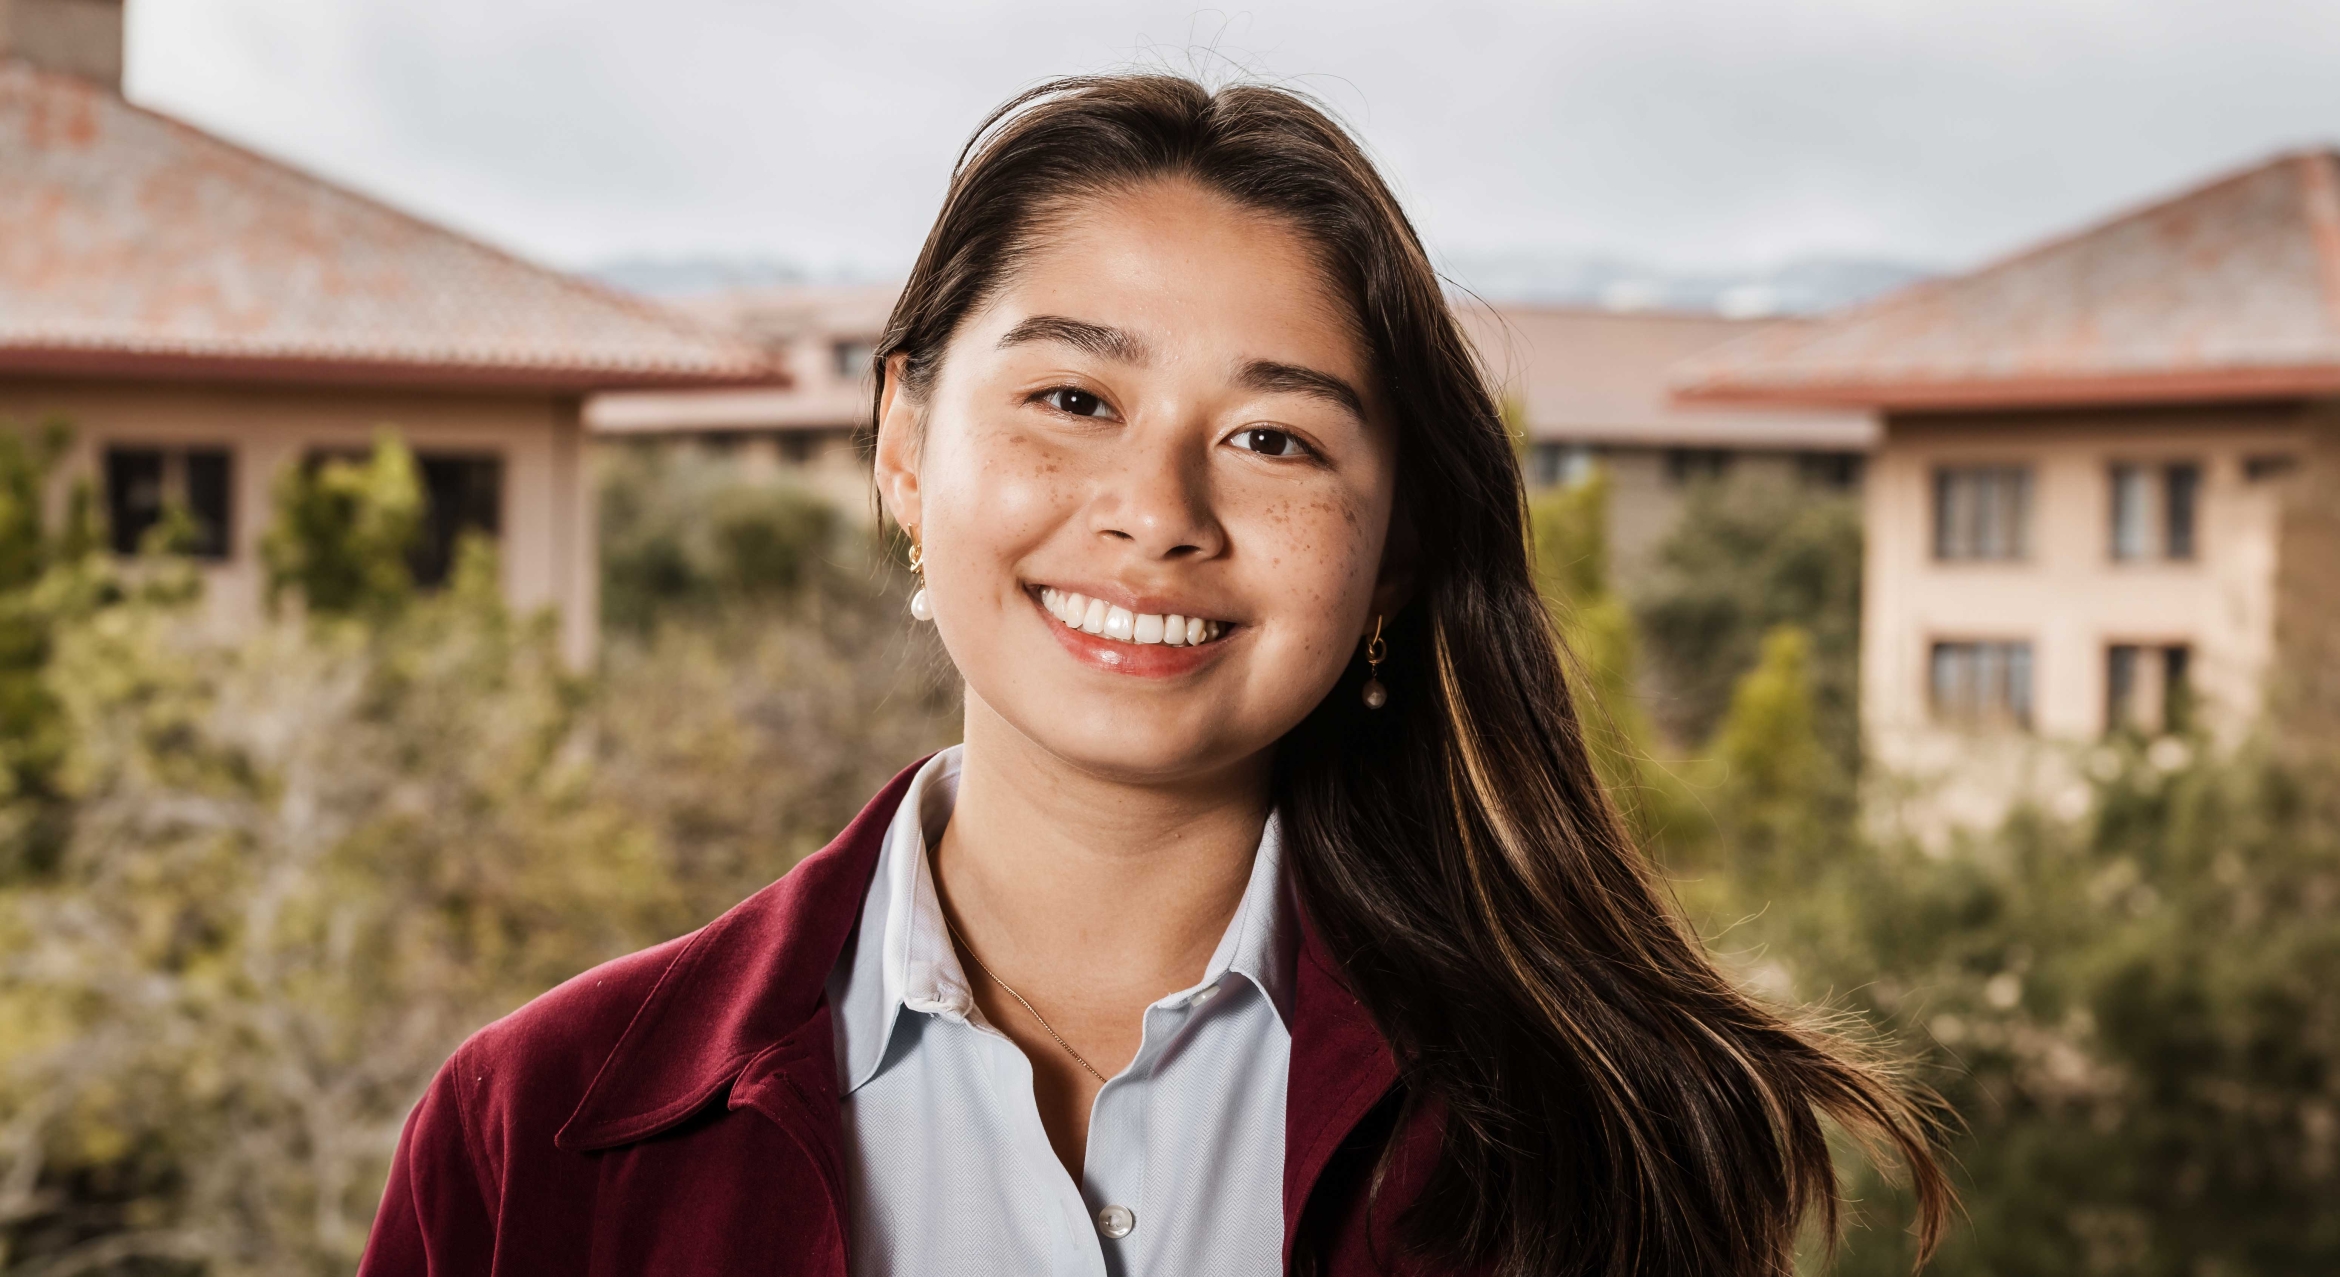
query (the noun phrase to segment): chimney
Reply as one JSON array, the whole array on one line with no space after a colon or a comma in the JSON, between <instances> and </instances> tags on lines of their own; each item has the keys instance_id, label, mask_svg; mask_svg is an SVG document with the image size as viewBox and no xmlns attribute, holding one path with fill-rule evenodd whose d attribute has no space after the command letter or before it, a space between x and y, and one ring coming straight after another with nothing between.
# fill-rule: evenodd
<instances>
[{"instance_id":1,"label":"chimney","mask_svg":"<svg viewBox=\"0 0 2340 1277\"><path fill-rule=\"evenodd\" d=\"M94 81L117 93L121 90L123 62L123 26L124 0L0 0L0 56Z\"/></svg>"}]
</instances>

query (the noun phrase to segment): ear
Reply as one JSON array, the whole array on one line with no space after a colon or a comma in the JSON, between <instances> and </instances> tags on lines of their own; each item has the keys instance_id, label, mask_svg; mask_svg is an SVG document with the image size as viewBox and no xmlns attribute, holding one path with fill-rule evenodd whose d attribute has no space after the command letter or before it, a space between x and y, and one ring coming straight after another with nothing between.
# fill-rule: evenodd
<instances>
[{"instance_id":1,"label":"ear","mask_svg":"<svg viewBox=\"0 0 2340 1277\"><path fill-rule=\"evenodd\" d=\"M1373 613L1384 618L1393 616L1411 600L1418 575L1421 547L1418 532L1404 505L1400 503L1393 506L1389 531L1385 540L1380 569L1372 596ZM1371 618L1365 635L1360 635L1360 642L1370 635Z\"/></svg>"},{"instance_id":2,"label":"ear","mask_svg":"<svg viewBox=\"0 0 2340 1277\"><path fill-rule=\"evenodd\" d=\"M913 532L922 524L918 468L921 440L917 407L902 389L906 356L898 353L888 357L884 371L885 379L877 415L877 433L873 458L874 478L884 512L896 525Z\"/></svg>"}]
</instances>

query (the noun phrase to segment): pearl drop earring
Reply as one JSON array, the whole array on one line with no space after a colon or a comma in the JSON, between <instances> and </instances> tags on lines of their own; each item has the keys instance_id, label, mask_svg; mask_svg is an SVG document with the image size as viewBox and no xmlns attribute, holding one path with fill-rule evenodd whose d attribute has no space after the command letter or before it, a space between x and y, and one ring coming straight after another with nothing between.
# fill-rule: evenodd
<instances>
[{"instance_id":1,"label":"pearl drop earring","mask_svg":"<svg viewBox=\"0 0 2340 1277\"><path fill-rule=\"evenodd\" d=\"M923 576L923 559L921 543L914 534L908 560L908 568L918 579L918 584L909 602L909 611L914 619L921 622L931 622L933 614L930 598Z\"/></svg>"},{"instance_id":2,"label":"pearl drop earring","mask_svg":"<svg viewBox=\"0 0 2340 1277\"><path fill-rule=\"evenodd\" d=\"M1387 704L1388 690L1378 679L1378 666L1386 659L1387 651L1382 635L1383 618L1376 614L1374 631L1366 647L1366 656L1369 666L1369 676L1362 689L1362 699L1368 709L1377 710Z\"/></svg>"}]
</instances>

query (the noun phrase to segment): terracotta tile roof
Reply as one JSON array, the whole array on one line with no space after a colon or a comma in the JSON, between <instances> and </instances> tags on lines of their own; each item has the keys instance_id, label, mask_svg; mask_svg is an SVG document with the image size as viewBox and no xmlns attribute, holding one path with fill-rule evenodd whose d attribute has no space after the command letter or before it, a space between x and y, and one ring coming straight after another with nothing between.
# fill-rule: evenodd
<instances>
[{"instance_id":1,"label":"terracotta tile roof","mask_svg":"<svg viewBox=\"0 0 2340 1277\"><path fill-rule=\"evenodd\" d=\"M1738 409L1679 404L1669 400L1667 377L1677 362L1735 339L1772 331L1799 332L1810 326L1806 321L1737 319L1702 313L1609 311L1575 307L1493 306L1462 299L1455 312L1492 375L1525 409L1530 437L1550 441L1658 446L1857 450L1873 445L1877 428L1868 413L1846 409Z\"/></svg>"},{"instance_id":2,"label":"terracotta tile roof","mask_svg":"<svg viewBox=\"0 0 2340 1277\"><path fill-rule=\"evenodd\" d=\"M591 284L524 262L138 107L87 81L0 60L0 372L555 388L766 383L786 379L757 346Z\"/></svg>"},{"instance_id":3,"label":"terracotta tile roof","mask_svg":"<svg viewBox=\"0 0 2340 1277\"><path fill-rule=\"evenodd\" d=\"M1685 362L1674 374L1673 388L1685 400L1740 403L1838 403L1893 408L2276 398L2340 393L2340 151L2290 153L1967 274L1909 288L1803 329L1763 332Z\"/></svg>"}]
</instances>

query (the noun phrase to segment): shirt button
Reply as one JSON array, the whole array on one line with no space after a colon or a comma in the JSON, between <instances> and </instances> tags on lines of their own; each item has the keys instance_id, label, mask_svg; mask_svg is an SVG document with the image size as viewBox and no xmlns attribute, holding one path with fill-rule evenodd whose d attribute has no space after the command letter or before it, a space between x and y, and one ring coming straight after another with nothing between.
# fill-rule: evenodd
<instances>
[{"instance_id":1,"label":"shirt button","mask_svg":"<svg viewBox=\"0 0 2340 1277\"><path fill-rule=\"evenodd\" d=\"M1202 988L1189 996L1187 1004L1191 1007L1199 1007L1215 996L1218 991L1218 986L1214 985Z\"/></svg>"},{"instance_id":2,"label":"shirt button","mask_svg":"<svg viewBox=\"0 0 2340 1277\"><path fill-rule=\"evenodd\" d=\"M1096 1215L1096 1226L1101 1236L1116 1240L1126 1237L1135 1229L1135 1213L1127 1207L1119 1205L1109 1205L1100 1209Z\"/></svg>"}]
</instances>

